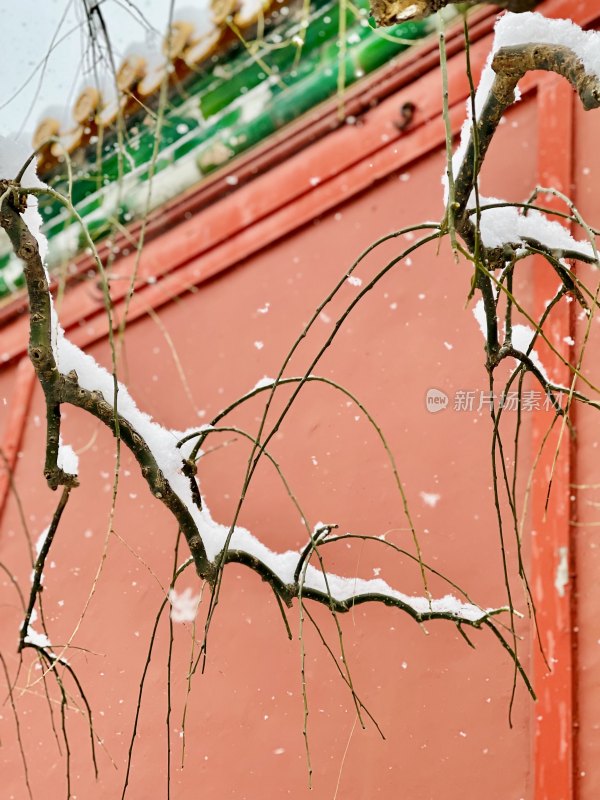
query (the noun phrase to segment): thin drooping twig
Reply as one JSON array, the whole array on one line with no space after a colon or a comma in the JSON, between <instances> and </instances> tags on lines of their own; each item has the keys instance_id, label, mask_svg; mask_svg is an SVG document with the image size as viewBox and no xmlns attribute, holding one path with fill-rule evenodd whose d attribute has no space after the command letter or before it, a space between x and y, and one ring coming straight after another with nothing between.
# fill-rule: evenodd
<instances>
[{"instance_id":1,"label":"thin drooping twig","mask_svg":"<svg viewBox=\"0 0 600 800\"><path fill-rule=\"evenodd\" d=\"M17 737L23 768L25 782L30 800L33 800L32 790L29 781L29 772L28 765L22 738L19 717L14 698L13 689L10 677L4 657L0 651L0 660L2 663L9 698L15 722Z\"/></svg>"},{"instance_id":2,"label":"thin drooping twig","mask_svg":"<svg viewBox=\"0 0 600 800\"><path fill-rule=\"evenodd\" d=\"M2 562L0 562L0 568L6 575L11 584L17 593L19 597L20 603L24 613L26 609L25 598L19 582L6 565Z\"/></svg>"},{"instance_id":3,"label":"thin drooping twig","mask_svg":"<svg viewBox=\"0 0 600 800\"><path fill-rule=\"evenodd\" d=\"M45 562L51 546L61 518L69 498L71 487L65 486L42 545L41 549L35 563L34 569L32 586L24 619L21 628L20 633L18 650L21 652L26 641L31 618L35 605L37 597L41 587Z\"/></svg>"},{"instance_id":4,"label":"thin drooping twig","mask_svg":"<svg viewBox=\"0 0 600 800\"><path fill-rule=\"evenodd\" d=\"M299 576L299 598L301 611L306 610L302 598L302 587L311 556L314 552L317 557L327 592L331 598L330 583L322 556L319 551L319 543L324 541L333 527L328 525L311 538L309 551L301 571L301 579ZM342 630L336 611L330 606L331 614L337 631L340 650L340 659L344 667L345 682L349 688L358 718L363 729L366 727L361 712L362 705L354 688L350 667L346 655ZM303 624L303 618L301 614L301 621Z\"/></svg>"},{"instance_id":5,"label":"thin drooping twig","mask_svg":"<svg viewBox=\"0 0 600 800\"><path fill-rule=\"evenodd\" d=\"M132 734L130 738L128 752L126 770L121 798L123 800L126 796L132 764L133 752L141 711L142 698L144 690L147 673L150 666L155 641L162 613L169 602L169 597L167 594L161 602L160 606L156 615L152 632L149 641L147 654L140 681ZM189 558L177 568L170 585L173 587L177 578L193 563L193 558Z\"/></svg>"},{"instance_id":6,"label":"thin drooping twig","mask_svg":"<svg viewBox=\"0 0 600 800\"><path fill-rule=\"evenodd\" d=\"M173 622L171 614L169 616L169 637L167 663L167 710L165 722L167 750L166 757L167 773L166 777L167 789L167 800L170 800L171 794L171 719L172 703L171 692L172 658L174 638ZM177 569L178 555L181 535L181 531L178 531L175 541L173 567L171 581L171 591L173 591L174 584L177 578Z\"/></svg>"},{"instance_id":7,"label":"thin drooping twig","mask_svg":"<svg viewBox=\"0 0 600 800\"><path fill-rule=\"evenodd\" d=\"M314 617L309 610L307 606L304 606L304 612L312 624L318 634L319 638L329 655L340 677L350 690L363 711L367 714L376 728L382 739L386 738L378 723L373 715L359 697L338 663L339 661L325 637L320 627ZM356 719L359 719L358 714Z\"/></svg>"},{"instance_id":8,"label":"thin drooping twig","mask_svg":"<svg viewBox=\"0 0 600 800\"><path fill-rule=\"evenodd\" d=\"M452 127L449 112L449 95L447 61L444 19L439 15L437 19L438 29L438 47L440 59L440 70L442 81L442 114L444 122L445 134L446 164L445 172L448 186L448 197L446 205L446 211L443 228L449 233L452 250L456 254L455 199L455 191L452 161L453 150Z\"/></svg>"},{"instance_id":9,"label":"thin drooping twig","mask_svg":"<svg viewBox=\"0 0 600 800\"><path fill-rule=\"evenodd\" d=\"M208 436L214 432L218 423L235 409L252 398L265 392L269 392L268 403L272 399L274 386L280 387L291 384L306 383L322 383L338 391L350 399L364 415L377 435L386 453L402 503L403 511L409 525L413 543L417 541L416 529L409 508L408 501L398 469L397 462L382 428L358 397L341 384L327 377L313 374L300 377L291 377L281 378L267 385L261 385L256 387L231 403L211 420L210 425L196 432L189 433L182 437L178 443L179 447L194 438L198 438L190 456L190 460L196 457ZM427 591L427 580L421 567L423 586ZM191 483L196 486L193 475L190 475ZM268 456L268 451L263 450L264 454ZM417 553L419 557L419 547Z\"/></svg>"},{"instance_id":10,"label":"thin drooping twig","mask_svg":"<svg viewBox=\"0 0 600 800\"><path fill-rule=\"evenodd\" d=\"M32 568L35 562L34 549L32 538L25 514L22 501L14 480L13 470L4 450L0 447L0 458L8 475L10 489L13 495L17 508L20 523L25 537L30 565Z\"/></svg>"},{"instance_id":11,"label":"thin drooping twig","mask_svg":"<svg viewBox=\"0 0 600 800\"><path fill-rule=\"evenodd\" d=\"M247 491L264 450L270 441L276 434L299 393L315 367L334 340L348 316L359 303L396 264L423 245L438 239L439 233L439 225L425 225L421 227L433 227L436 232L422 238L408 247L399 255L390 260L356 295L336 321L331 332L308 366L303 377L296 387L268 433L262 441L260 447L255 449L248 460L246 472L236 508L229 529L225 543L217 559L215 585L211 598L205 626L205 642L215 609L218 603L224 568L230 559L230 545L245 499ZM317 599L324 604L329 605L329 599L326 593L313 590L312 599ZM262 417L257 441L259 440L266 420L266 408ZM288 596L289 604L297 594L299 587L294 583L293 593ZM413 536L419 557L420 550L417 538ZM275 387L283 371L282 367L273 387ZM270 579L263 575L264 580Z\"/></svg>"}]
</instances>

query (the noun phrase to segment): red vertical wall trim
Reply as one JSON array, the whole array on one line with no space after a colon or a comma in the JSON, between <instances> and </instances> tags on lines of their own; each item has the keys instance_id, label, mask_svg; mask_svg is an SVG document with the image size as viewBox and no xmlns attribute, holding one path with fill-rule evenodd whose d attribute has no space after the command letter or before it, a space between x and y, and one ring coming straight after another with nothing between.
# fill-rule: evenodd
<instances>
[{"instance_id":1,"label":"red vertical wall trim","mask_svg":"<svg viewBox=\"0 0 600 800\"><path fill-rule=\"evenodd\" d=\"M572 607L573 599L570 535L570 435L565 428L557 461L552 468L558 437L550 438L538 465L532 498L532 584L541 639L550 667L549 673L538 647L534 643L533 668L538 700L535 717L534 761L535 765L535 800L568 800L573 797L574 758L573 723L573 697ZM538 92L538 172L540 185L555 188L569 195L571 191L573 151L573 91L562 78L552 75L541 82ZM555 274L541 258L534 266L534 317L539 318L548 300L555 295L558 283ZM569 306L563 302L552 313L549 319L548 338L563 356L568 357L569 347L564 341L571 333ZM556 356L545 356L547 370L556 382L568 385L570 373ZM533 451L535 455L548 426L548 413L538 412L533 421ZM564 211L564 205L554 197L544 197L544 204ZM552 489L547 510L546 501L548 481L552 474Z\"/></svg>"},{"instance_id":2,"label":"red vertical wall trim","mask_svg":"<svg viewBox=\"0 0 600 800\"><path fill-rule=\"evenodd\" d=\"M35 373L28 358L24 357L17 366L15 383L9 403L8 414L4 435L0 444L6 463L3 458L0 463L0 518L4 509L10 486L10 476L15 466L23 435L35 382Z\"/></svg>"}]
</instances>

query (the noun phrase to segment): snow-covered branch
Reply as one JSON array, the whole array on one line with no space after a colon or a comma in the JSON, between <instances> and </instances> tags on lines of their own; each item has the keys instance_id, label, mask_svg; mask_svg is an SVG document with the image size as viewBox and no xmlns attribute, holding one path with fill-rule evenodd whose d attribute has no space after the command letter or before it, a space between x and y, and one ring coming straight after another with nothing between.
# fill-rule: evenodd
<instances>
[{"instance_id":1,"label":"snow-covered branch","mask_svg":"<svg viewBox=\"0 0 600 800\"><path fill-rule=\"evenodd\" d=\"M419 622L438 618L475 627L491 624L490 618L504 609L485 609L450 595L438 599L406 595L379 579L363 580L336 576L308 562L323 541L312 536L303 551L273 552L245 527L219 524L212 517L196 482L191 432L167 430L138 408L127 388L66 338L53 308L44 261L47 244L42 234L34 199L15 180L1 180L0 220L24 266L30 305L30 356L46 398L47 428L45 475L50 488L77 486L77 461L60 436L60 409L63 402L85 410L106 425L133 453L153 495L169 509L186 539L199 576L215 587L225 564L235 562L253 569L288 606L298 597L323 603L336 612L344 612L363 602L380 602L400 609ZM519 326L505 325L505 343L500 347L496 289L491 273L497 268L516 263L523 248L547 250L556 264L567 255L594 261L594 246L575 240L559 225L530 209L526 215L495 200L482 202L475 189L482 162L504 111L517 98L517 81L530 69L548 69L569 79L587 109L600 105L600 52L598 33L584 33L568 22L550 21L528 13L516 17L507 13L497 26L496 40L475 99L475 120L466 121L460 146L454 160L454 216L456 229L472 256L480 259L475 282L482 293L490 371L504 358L514 358L550 386L531 346L521 348L518 339ZM10 174L19 174L17 165Z\"/></svg>"},{"instance_id":2,"label":"snow-covered branch","mask_svg":"<svg viewBox=\"0 0 600 800\"><path fill-rule=\"evenodd\" d=\"M585 109L589 110L600 107L600 33L593 31L585 32L569 20L547 19L536 13L508 14L500 18L495 29L494 43L481 77L474 100L476 120L472 119L472 105L470 99L467 104L467 116L461 132L460 144L453 158L455 190L454 203L457 228L471 242L473 238L474 223L471 210L475 204L474 188L488 149L506 109L521 97L516 84L527 72L535 70L551 71L566 78L577 92ZM586 261L595 260L592 248L588 242L578 242L558 223L552 222L538 212L520 213L517 208L501 207L502 200L481 198L479 200L481 218L479 228L482 244L491 250L507 244L518 248L529 240L555 251L567 252ZM447 198L447 182L444 178Z\"/></svg>"},{"instance_id":3,"label":"snow-covered branch","mask_svg":"<svg viewBox=\"0 0 600 800\"><path fill-rule=\"evenodd\" d=\"M185 536L199 576L214 585L220 566L233 562L245 565L257 572L288 606L298 596L320 602L338 612L345 612L357 604L371 601L397 607L419 622L442 619L478 627L492 615L499 613L504 609L484 609L448 595L440 599L410 596L394 589L380 579L362 580L337 576L307 564L299 577L297 567L303 555L297 551L274 553L244 527L236 526L231 537L229 527L213 521L205 502L199 503L190 485L188 453L193 441L186 447L179 444L190 433L165 429L139 409L124 385L115 383L111 375L66 338L57 320L48 287L48 281L41 255L46 245L37 227L33 209L26 206L26 198L18 185L5 181L1 185L4 196L1 217L2 225L9 234L16 253L23 261L31 307L30 356L45 394L48 411L46 477L50 488L76 486L76 476L61 468L60 405L66 403L83 409L101 421L121 438L136 458L153 495L171 511ZM24 220L25 211L35 235ZM62 444L62 459L69 453Z\"/></svg>"},{"instance_id":4,"label":"snow-covered branch","mask_svg":"<svg viewBox=\"0 0 600 800\"><path fill-rule=\"evenodd\" d=\"M449 5L453 4L456 0L371 0L371 12L379 26L390 26L408 20L428 17ZM540 0L483 0L484 4L492 5L518 13L531 10ZM480 0L469 0L462 5L471 5L480 4Z\"/></svg>"},{"instance_id":5,"label":"snow-covered branch","mask_svg":"<svg viewBox=\"0 0 600 800\"><path fill-rule=\"evenodd\" d=\"M477 263L474 284L481 292L486 323L486 344L488 355L488 369L493 370L505 357L514 356L515 349L509 338L501 344L497 316L497 293L501 285L493 276L494 270L502 270L502 275L512 275L516 261L528 254L542 253L560 277L566 290L573 293L574 285L563 260L569 258L591 263L598 261L594 241L577 241L563 226L528 204L516 205L494 198L485 198L478 194L478 178L491 142L507 108L520 98L518 82L530 70L552 71L570 82L586 110L600 107L600 33L593 31L585 32L569 20L547 19L536 13L506 14L496 24L494 43L474 97L467 101L467 116L462 129L460 143L452 160L453 188L451 197L448 177L443 177L446 204L451 205L455 229L464 241L471 258ZM524 352L518 351L517 356L525 367L539 379L548 391L551 386ZM514 299L509 297L507 313L509 317ZM575 291L574 296L581 300L581 294Z\"/></svg>"}]
</instances>

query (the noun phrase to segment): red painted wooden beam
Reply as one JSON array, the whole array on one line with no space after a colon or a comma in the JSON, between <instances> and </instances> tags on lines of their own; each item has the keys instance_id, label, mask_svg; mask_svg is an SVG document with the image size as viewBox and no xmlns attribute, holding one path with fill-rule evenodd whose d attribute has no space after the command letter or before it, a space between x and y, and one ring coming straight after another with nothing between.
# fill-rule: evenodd
<instances>
[{"instance_id":1,"label":"red painted wooden beam","mask_svg":"<svg viewBox=\"0 0 600 800\"><path fill-rule=\"evenodd\" d=\"M539 700L536 706L534 752L535 774L535 800L570 800L573 796L575 754L574 741L574 687L572 626L574 594L570 517L571 438L568 428L559 420L540 457L533 486L531 511L532 545L531 584L536 605L540 639L549 669L536 642L532 639L534 681ZM553 74L544 78L538 90L538 170L540 185L555 188L567 195L571 193L573 164L573 112L574 94L566 81ZM563 300L551 313L546 330L548 338L563 357L569 360L570 348L567 343L572 333L570 306ZM534 266L534 318L539 318L548 302L556 293L558 278L542 257ZM558 357L545 351L544 362L552 378L561 385L570 385L571 373ZM550 416L542 411L534 412L532 441L534 458L547 431ZM565 211L564 203L551 196L543 197L543 205ZM548 485L551 478L552 484L549 501L546 509Z\"/></svg>"}]
</instances>

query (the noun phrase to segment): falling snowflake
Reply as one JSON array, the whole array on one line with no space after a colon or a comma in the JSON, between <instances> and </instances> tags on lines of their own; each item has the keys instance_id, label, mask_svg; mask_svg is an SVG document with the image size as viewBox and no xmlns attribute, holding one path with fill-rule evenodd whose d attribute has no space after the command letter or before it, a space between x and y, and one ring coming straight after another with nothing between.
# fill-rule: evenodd
<instances>
[{"instance_id":1,"label":"falling snowflake","mask_svg":"<svg viewBox=\"0 0 600 800\"><path fill-rule=\"evenodd\" d=\"M199 601L200 603L200 595L193 595L191 588L187 587L182 593L178 594L174 588L169 591L169 600L171 604L171 620L176 623L193 622L196 617Z\"/></svg>"}]
</instances>

